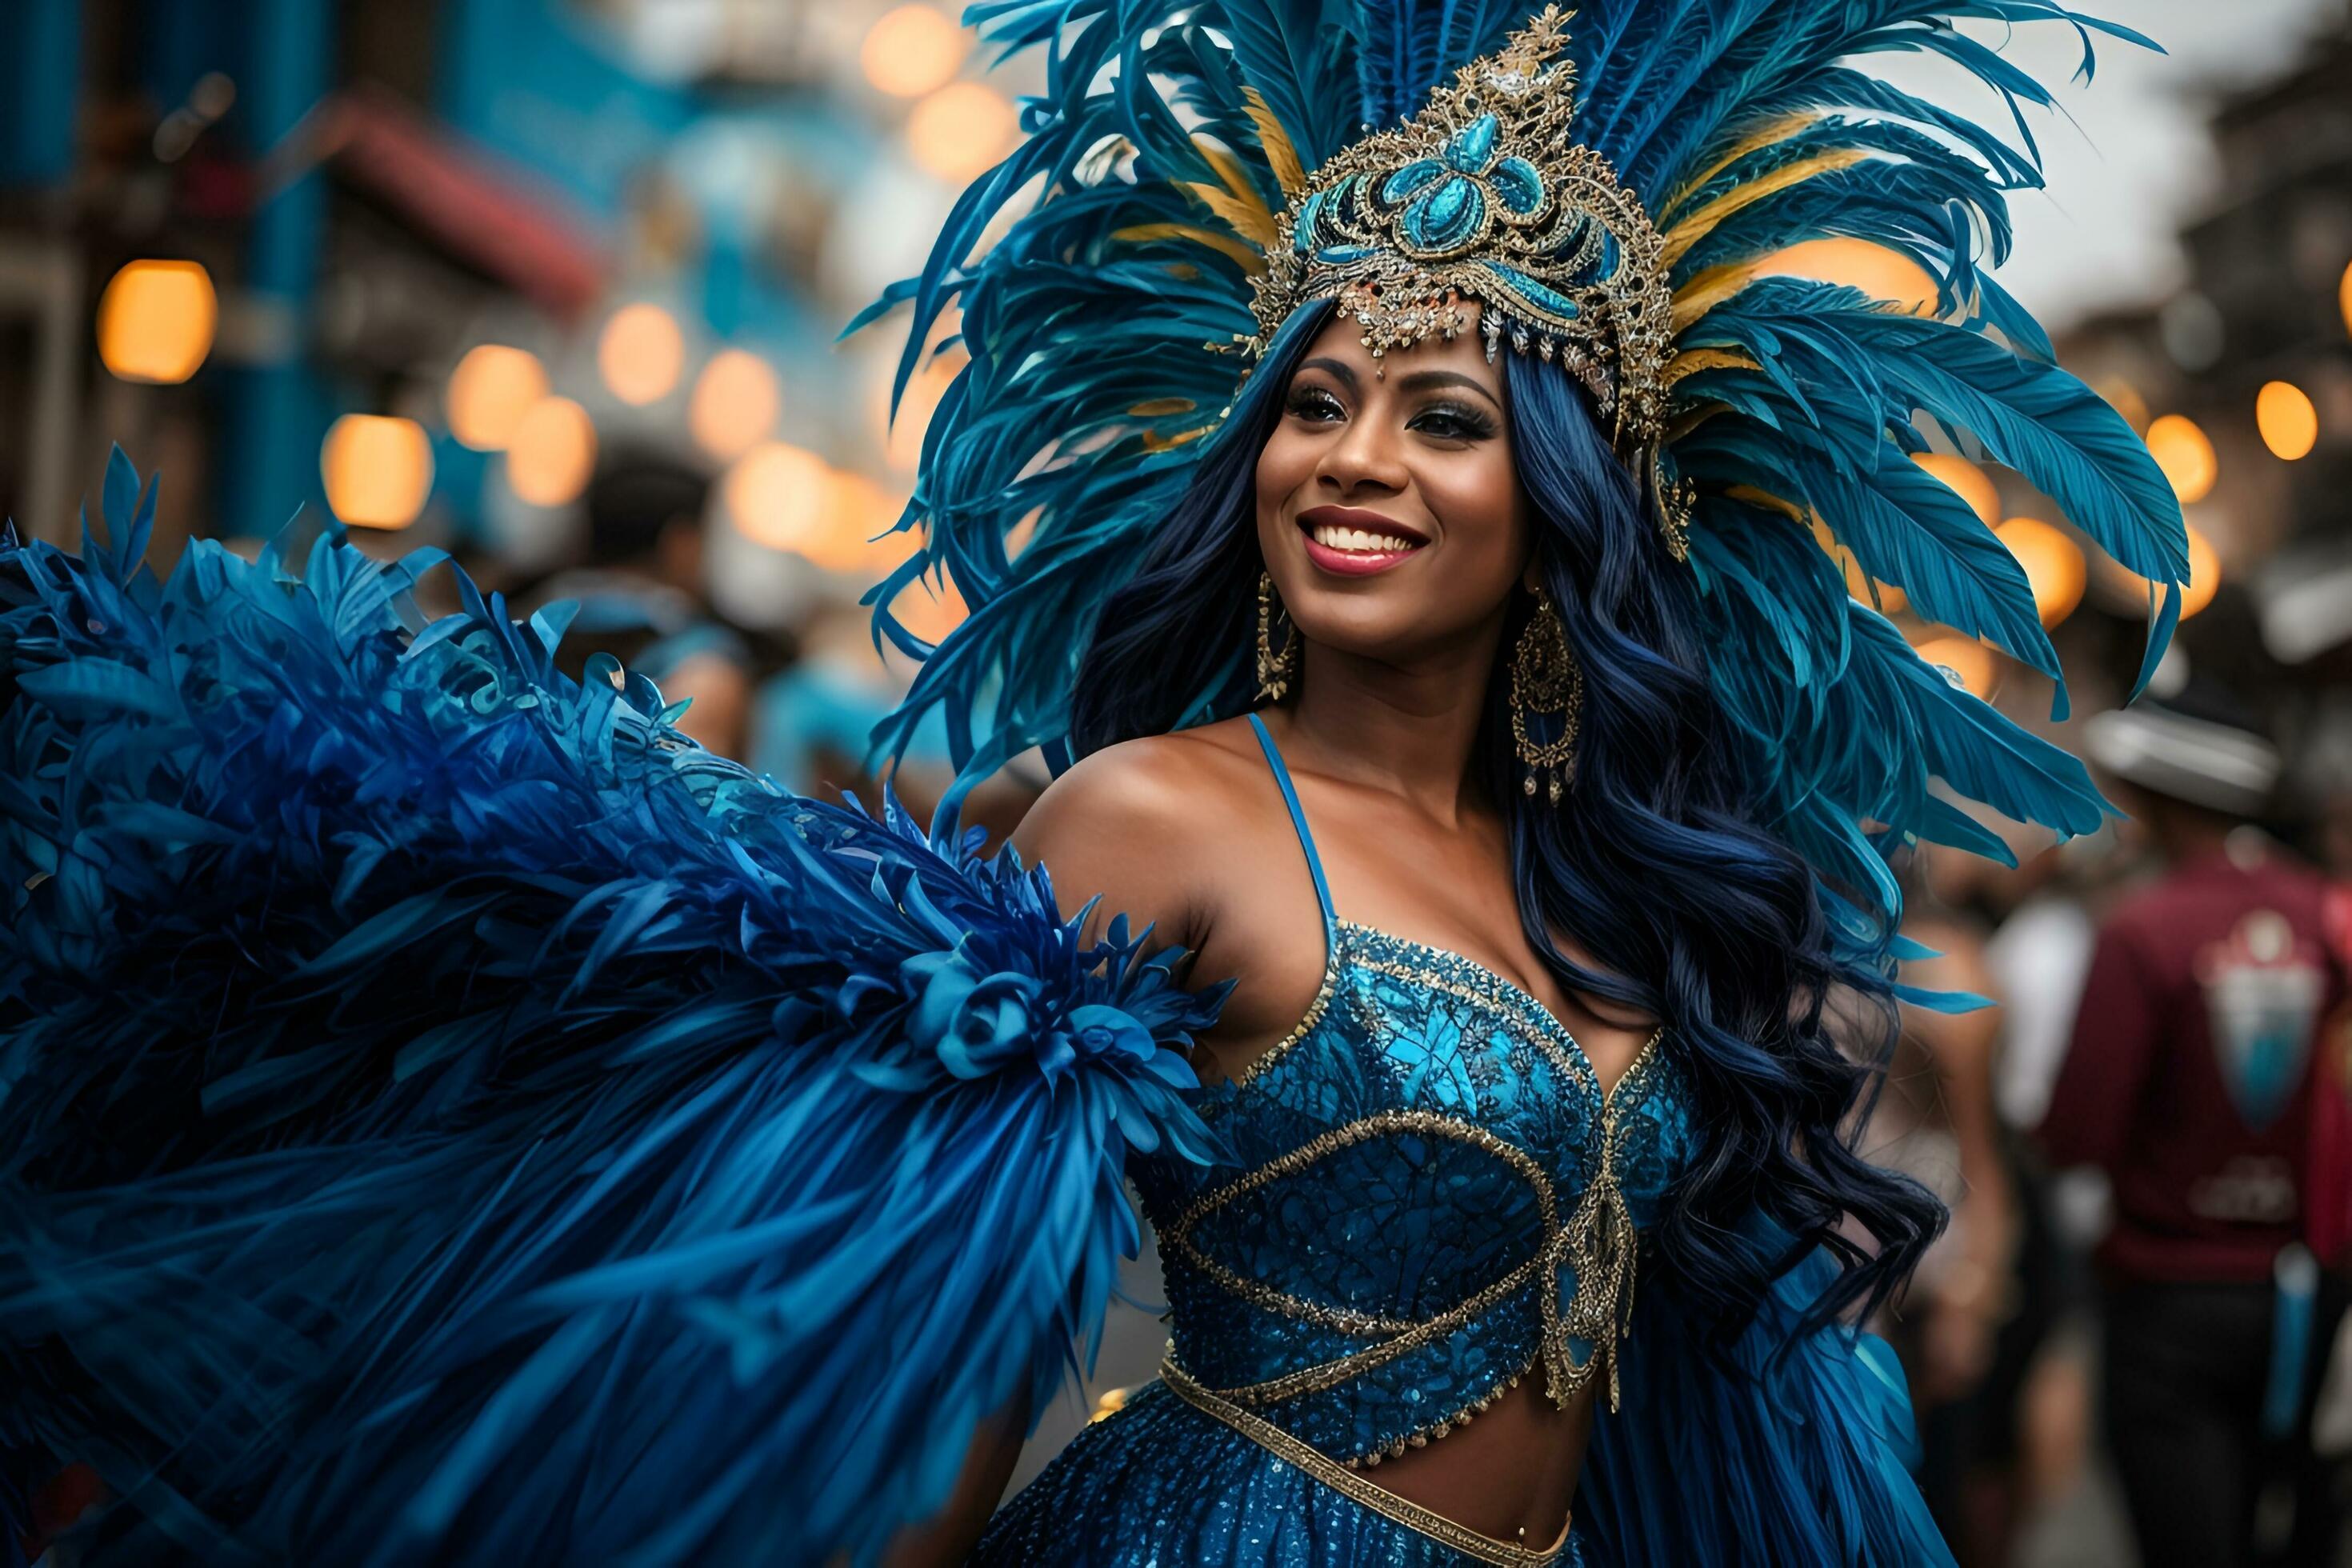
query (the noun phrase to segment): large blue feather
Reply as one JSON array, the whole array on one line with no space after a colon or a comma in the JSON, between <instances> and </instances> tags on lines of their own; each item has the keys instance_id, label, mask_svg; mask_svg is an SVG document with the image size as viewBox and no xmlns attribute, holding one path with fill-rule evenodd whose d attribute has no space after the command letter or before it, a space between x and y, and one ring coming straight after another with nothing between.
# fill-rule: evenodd
<instances>
[{"instance_id":1,"label":"large blue feather","mask_svg":"<svg viewBox=\"0 0 2352 1568\"><path fill-rule=\"evenodd\" d=\"M1118 921L1084 942L1041 873L857 811L797 798L680 739L650 684L602 659L583 687L551 666L552 619L518 626L461 580L462 610L417 635L411 572L323 543L296 580L275 545L255 565L199 542L163 585L140 570L135 474L108 487L118 546L75 560L40 545L0 550L0 1448L95 1464L118 1500L90 1563L820 1562L857 1555L943 1501L977 1422L1023 1397L1042 1404L1097 1331L1118 1257L1139 1239L1119 1173L1129 1148L1215 1157L1189 1104L1188 1040L1214 1013Z\"/></svg>"}]
</instances>

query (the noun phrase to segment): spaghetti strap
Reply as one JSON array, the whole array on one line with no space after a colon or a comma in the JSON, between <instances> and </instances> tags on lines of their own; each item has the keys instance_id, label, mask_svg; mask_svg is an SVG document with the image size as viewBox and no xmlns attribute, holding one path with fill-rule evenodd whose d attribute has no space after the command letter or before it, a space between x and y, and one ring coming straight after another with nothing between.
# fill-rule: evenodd
<instances>
[{"instance_id":1,"label":"spaghetti strap","mask_svg":"<svg viewBox=\"0 0 2352 1568\"><path fill-rule=\"evenodd\" d=\"M1253 712L1248 715L1286 804L1308 867L1322 915L1328 942L1336 929L1336 917L1325 874L1302 805L1288 770L1269 731L1258 713Z\"/></svg>"}]
</instances>

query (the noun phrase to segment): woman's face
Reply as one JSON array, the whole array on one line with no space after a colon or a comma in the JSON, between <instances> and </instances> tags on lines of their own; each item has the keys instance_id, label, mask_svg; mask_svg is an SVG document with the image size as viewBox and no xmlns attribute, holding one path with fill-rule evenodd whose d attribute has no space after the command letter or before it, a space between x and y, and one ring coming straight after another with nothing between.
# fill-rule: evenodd
<instances>
[{"instance_id":1,"label":"woman's face","mask_svg":"<svg viewBox=\"0 0 2352 1568\"><path fill-rule=\"evenodd\" d=\"M1310 345L1286 388L1284 415L1261 452L1256 470L1257 530L1265 561L1287 614L1310 641L1344 652L1396 663L1409 662L1494 626L1528 565L1531 546L1529 507L1517 477L1499 367L1489 363L1474 331L1390 353L1379 363L1360 345L1354 321L1335 316Z\"/></svg>"}]
</instances>

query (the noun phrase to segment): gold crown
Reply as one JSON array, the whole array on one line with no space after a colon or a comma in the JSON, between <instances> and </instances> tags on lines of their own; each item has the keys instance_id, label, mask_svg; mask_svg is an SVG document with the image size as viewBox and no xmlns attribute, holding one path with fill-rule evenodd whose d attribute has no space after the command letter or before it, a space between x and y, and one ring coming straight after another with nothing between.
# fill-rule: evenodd
<instances>
[{"instance_id":1,"label":"gold crown","mask_svg":"<svg viewBox=\"0 0 2352 1568\"><path fill-rule=\"evenodd\" d=\"M1678 557L1683 506L1657 469L1656 453L1665 425L1673 321L1664 241L1650 215L1600 153L1573 142L1575 69L1565 57L1569 16L1552 5L1494 54L1469 63L1401 126L1371 134L1336 153L1280 216L1265 269L1254 279L1255 352L1262 353L1284 321L1307 301L1335 298L1376 358L1436 333L1450 340L1469 324L1465 301L1475 300L1490 359L1503 345L1559 363L1589 389L1622 454L1640 459Z\"/></svg>"}]
</instances>

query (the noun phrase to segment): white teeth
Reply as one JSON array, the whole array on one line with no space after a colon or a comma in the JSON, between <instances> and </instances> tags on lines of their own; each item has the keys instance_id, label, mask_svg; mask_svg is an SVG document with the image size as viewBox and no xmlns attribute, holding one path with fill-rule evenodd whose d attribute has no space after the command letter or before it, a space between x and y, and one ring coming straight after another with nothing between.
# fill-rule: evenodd
<instances>
[{"instance_id":1,"label":"white teeth","mask_svg":"<svg viewBox=\"0 0 2352 1568\"><path fill-rule=\"evenodd\" d=\"M1413 542L1395 536L1370 533L1365 531L1328 525L1317 525L1311 531L1311 537L1319 544L1327 548L1344 552L1389 553L1402 552L1416 547Z\"/></svg>"}]
</instances>

